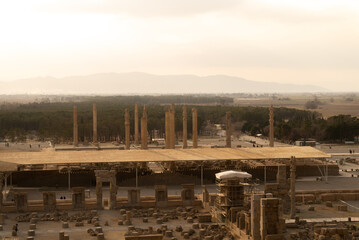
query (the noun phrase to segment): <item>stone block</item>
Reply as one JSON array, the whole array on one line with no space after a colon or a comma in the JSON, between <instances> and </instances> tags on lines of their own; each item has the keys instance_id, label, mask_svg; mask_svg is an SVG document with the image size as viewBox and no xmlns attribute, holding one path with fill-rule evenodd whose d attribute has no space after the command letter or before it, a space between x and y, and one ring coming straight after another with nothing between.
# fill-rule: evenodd
<instances>
[{"instance_id":1,"label":"stone block","mask_svg":"<svg viewBox=\"0 0 359 240\"><path fill-rule=\"evenodd\" d=\"M69 228L69 223L67 222L62 222L62 228Z\"/></svg>"},{"instance_id":2,"label":"stone block","mask_svg":"<svg viewBox=\"0 0 359 240\"><path fill-rule=\"evenodd\" d=\"M62 231L60 232L59 233L59 240L64 240L64 235L66 234Z\"/></svg>"},{"instance_id":3,"label":"stone block","mask_svg":"<svg viewBox=\"0 0 359 240\"><path fill-rule=\"evenodd\" d=\"M166 231L165 234L166 237L173 237L173 235L172 231Z\"/></svg>"},{"instance_id":4,"label":"stone block","mask_svg":"<svg viewBox=\"0 0 359 240\"><path fill-rule=\"evenodd\" d=\"M28 236L35 236L35 231L33 230L28 230Z\"/></svg>"},{"instance_id":5,"label":"stone block","mask_svg":"<svg viewBox=\"0 0 359 240\"><path fill-rule=\"evenodd\" d=\"M97 240L104 240L105 239L104 234L105 233L100 233L98 234L97 235Z\"/></svg>"},{"instance_id":6,"label":"stone block","mask_svg":"<svg viewBox=\"0 0 359 240\"><path fill-rule=\"evenodd\" d=\"M199 223L203 223L212 222L212 218L211 214L200 214L199 213L198 218Z\"/></svg>"},{"instance_id":7,"label":"stone block","mask_svg":"<svg viewBox=\"0 0 359 240\"><path fill-rule=\"evenodd\" d=\"M338 205L337 208L338 211L348 211L347 206L345 205Z\"/></svg>"},{"instance_id":8,"label":"stone block","mask_svg":"<svg viewBox=\"0 0 359 240\"><path fill-rule=\"evenodd\" d=\"M30 224L29 227L29 229L34 230L36 229L36 224Z\"/></svg>"}]
</instances>

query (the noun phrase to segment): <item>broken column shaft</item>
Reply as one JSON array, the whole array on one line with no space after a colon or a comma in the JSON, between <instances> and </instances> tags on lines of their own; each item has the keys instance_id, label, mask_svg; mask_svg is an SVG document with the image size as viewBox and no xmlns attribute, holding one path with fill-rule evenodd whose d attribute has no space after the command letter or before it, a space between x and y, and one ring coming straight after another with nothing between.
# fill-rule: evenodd
<instances>
[{"instance_id":1,"label":"broken column shaft","mask_svg":"<svg viewBox=\"0 0 359 240\"><path fill-rule=\"evenodd\" d=\"M293 220L295 217L296 210L295 208L296 204L295 199L295 194L296 170L296 160L294 156L292 156L290 162L290 198L291 202L290 209L290 216Z\"/></svg>"},{"instance_id":2,"label":"broken column shaft","mask_svg":"<svg viewBox=\"0 0 359 240\"><path fill-rule=\"evenodd\" d=\"M77 115L77 108L75 105L73 108L73 144L74 146L78 146L78 132Z\"/></svg>"},{"instance_id":3,"label":"broken column shaft","mask_svg":"<svg viewBox=\"0 0 359 240\"><path fill-rule=\"evenodd\" d=\"M270 124L269 129L269 145L270 147L274 147L274 117L273 106L271 105L269 109L269 126Z\"/></svg>"},{"instance_id":4,"label":"broken column shaft","mask_svg":"<svg viewBox=\"0 0 359 240\"><path fill-rule=\"evenodd\" d=\"M170 114L167 110L167 112L165 112L165 148L168 149L170 148L170 122L169 124L170 120Z\"/></svg>"},{"instance_id":5,"label":"broken column shaft","mask_svg":"<svg viewBox=\"0 0 359 240\"><path fill-rule=\"evenodd\" d=\"M226 146L227 148L231 148L231 112L226 112Z\"/></svg>"},{"instance_id":6,"label":"broken column shaft","mask_svg":"<svg viewBox=\"0 0 359 240\"><path fill-rule=\"evenodd\" d=\"M146 106L144 106L143 113L143 115L141 119L141 149L147 149L147 113Z\"/></svg>"},{"instance_id":7,"label":"broken column shaft","mask_svg":"<svg viewBox=\"0 0 359 240\"><path fill-rule=\"evenodd\" d=\"M97 141L97 113L96 104L93 104L93 143L95 143L96 145Z\"/></svg>"},{"instance_id":8,"label":"broken column shaft","mask_svg":"<svg viewBox=\"0 0 359 240\"><path fill-rule=\"evenodd\" d=\"M198 146L197 140L198 136L197 127L197 110L198 109L194 108L192 110L192 134L193 148L197 148Z\"/></svg>"},{"instance_id":9,"label":"broken column shaft","mask_svg":"<svg viewBox=\"0 0 359 240\"><path fill-rule=\"evenodd\" d=\"M139 142L139 126L138 111L138 104L135 104L135 108L134 123L135 139L135 144L137 145Z\"/></svg>"},{"instance_id":10,"label":"broken column shaft","mask_svg":"<svg viewBox=\"0 0 359 240\"><path fill-rule=\"evenodd\" d=\"M171 104L170 113L170 117L169 115L170 119L170 148L173 149L175 148L175 138L176 140L175 135L175 111L174 104Z\"/></svg>"},{"instance_id":11,"label":"broken column shaft","mask_svg":"<svg viewBox=\"0 0 359 240\"><path fill-rule=\"evenodd\" d=\"M125 149L130 149L130 121L129 110L127 109L125 109Z\"/></svg>"},{"instance_id":12,"label":"broken column shaft","mask_svg":"<svg viewBox=\"0 0 359 240\"><path fill-rule=\"evenodd\" d=\"M186 106L183 106L183 147L184 149L187 148L187 111Z\"/></svg>"}]
</instances>

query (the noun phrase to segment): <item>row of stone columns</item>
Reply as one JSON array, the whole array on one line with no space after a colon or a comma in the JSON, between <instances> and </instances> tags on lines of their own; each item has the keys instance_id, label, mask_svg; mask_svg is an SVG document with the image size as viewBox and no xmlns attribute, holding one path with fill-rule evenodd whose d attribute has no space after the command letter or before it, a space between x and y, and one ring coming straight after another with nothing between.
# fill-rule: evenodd
<instances>
[{"instance_id":1,"label":"row of stone columns","mask_svg":"<svg viewBox=\"0 0 359 240\"><path fill-rule=\"evenodd\" d=\"M74 106L73 109L73 144L74 146L78 146L78 128L77 111L77 106ZM93 104L93 143L96 144L97 144L97 111L96 104Z\"/></svg>"},{"instance_id":2,"label":"row of stone columns","mask_svg":"<svg viewBox=\"0 0 359 240\"><path fill-rule=\"evenodd\" d=\"M175 133L175 109L173 103L170 108L165 114L165 147L168 149L174 149L176 140ZM144 106L143 113L141 120L141 149L147 149L147 111L146 106ZM197 112L197 108L192 108L192 134L193 148L197 148L198 146ZM125 108L125 148L130 150L130 121L129 110ZM77 112L77 108L75 105L73 108L73 142L74 146L78 146L78 135ZM231 113L227 111L226 116L226 147L231 147ZM183 106L183 148L188 148L187 139L187 110L186 106ZM137 145L139 142L139 132L138 105L135 103L134 131L135 129L135 144ZM269 114L270 130L269 139L270 137L270 146L273 147L274 145L273 106L271 105ZM96 104L93 104L93 143L97 144L97 111Z\"/></svg>"},{"instance_id":3,"label":"row of stone columns","mask_svg":"<svg viewBox=\"0 0 359 240\"><path fill-rule=\"evenodd\" d=\"M175 147L176 138L175 129L175 111L174 104L171 104L171 106L169 110L165 113L165 148L168 149L174 149ZM197 118L197 109L193 107L192 112L192 134L193 148L197 148L198 146L198 139ZM183 148L187 148L188 147L187 138L187 109L184 105L182 110L183 110L182 114L183 118Z\"/></svg>"}]
</instances>

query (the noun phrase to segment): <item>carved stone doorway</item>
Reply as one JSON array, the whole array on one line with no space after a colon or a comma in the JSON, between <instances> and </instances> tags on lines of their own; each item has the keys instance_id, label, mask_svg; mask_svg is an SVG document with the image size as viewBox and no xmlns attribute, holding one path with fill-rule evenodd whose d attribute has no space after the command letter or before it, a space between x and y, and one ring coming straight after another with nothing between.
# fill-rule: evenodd
<instances>
[{"instance_id":1,"label":"carved stone doorway","mask_svg":"<svg viewBox=\"0 0 359 240\"><path fill-rule=\"evenodd\" d=\"M103 209L103 200L102 183L105 182L109 182L110 184L110 192L109 205L109 209L115 209L116 207L117 186L116 183L116 171L114 170L95 170L96 182L96 187L97 205L97 209Z\"/></svg>"}]
</instances>

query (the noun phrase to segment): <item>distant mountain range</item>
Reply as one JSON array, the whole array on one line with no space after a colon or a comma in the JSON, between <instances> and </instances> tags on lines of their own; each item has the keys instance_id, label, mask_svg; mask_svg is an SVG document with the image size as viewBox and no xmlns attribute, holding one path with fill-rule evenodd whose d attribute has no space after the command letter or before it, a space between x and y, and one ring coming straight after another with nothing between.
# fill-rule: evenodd
<instances>
[{"instance_id":1,"label":"distant mountain range","mask_svg":"<svg viewBox=\"0 0 359 240\"><path fill-rule=\"evenodd\" d=\"M285 93L312 92L327 92L328 90L324 88L312 85L305 85L285 84L270 82L264 82L252 81L237 77L222 75L214 75L201 77L194 75L156 75L138 72L130 73L102 73L85 76L72 76L61 78L47 77L43 77L24 79L6 82L0 82L0 94L164 94L209 93Z\"/></svg>"}]
</instances>

